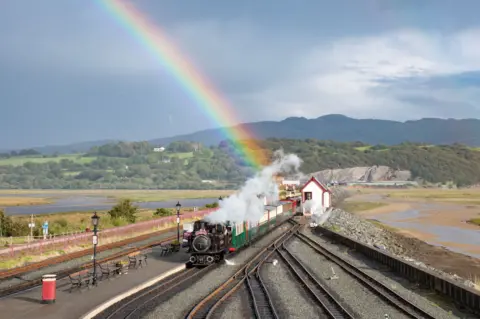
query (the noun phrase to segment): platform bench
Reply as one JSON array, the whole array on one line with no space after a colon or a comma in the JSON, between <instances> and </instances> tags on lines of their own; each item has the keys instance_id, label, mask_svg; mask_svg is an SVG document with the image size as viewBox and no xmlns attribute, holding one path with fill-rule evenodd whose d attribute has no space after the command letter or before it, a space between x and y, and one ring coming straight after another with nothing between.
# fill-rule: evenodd
<instances>
[{"instance_id":1,"label":"platform bench","mask_svg":"<svg viewBox=\"0 0 480 319\"><path fill-rule=\"evenodd\" d=\"M143 269L143 264L147 265L147 256L145 253L138 251L136 252L134 252L128 255L127 256L129 260L129 268L131 267L135 268L142 267Z\"/></svg>"},{"instance_id":2,"label":"platform bench","mask_svg":"<svg viewBox=\"0 0 480 319\"><path fill-rule=\"evenodd\" d=\"M73 288L78 288L80 289L85 284L88 288L93 279L93 275L88 271L90 270L86 269L81 271L71 274L68 275L71 285L69 292L71 292Z\"/></svg>"},{"instance_id":3,"label":"platform bench","mask_svg":"<svg viewBox=\"0 0 480 319\"><path fill-rule=\"evenodd\" d=\"M102 280L104 276L108 278L117 274L118 274L118 270L122 267L116 266L116 261L110 261L112 262L107 262L102 264L98 264L99 267L101 271Z\"/></svg>"},{"instance_id":4,"label":"platform bench","mask_svg":"<svg viewBox=\"0 0 480 319\"><path fill-rule=\"evenodd\" d=\"M161 255L167 255L174 252L179 252L180 250L180 245L176 245L169 243L168 243L164 245L159 246L161 247Z\"/></svg>"}]
</instances>

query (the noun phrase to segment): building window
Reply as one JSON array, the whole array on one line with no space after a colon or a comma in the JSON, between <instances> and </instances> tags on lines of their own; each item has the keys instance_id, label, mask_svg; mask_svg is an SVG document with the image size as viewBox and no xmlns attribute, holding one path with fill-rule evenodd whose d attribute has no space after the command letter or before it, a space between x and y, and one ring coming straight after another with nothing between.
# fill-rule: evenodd
<instances>
[{"instance_id":1,"label":"building window","mask_svg":"<svg viewBox=\"0 0 480 319\"><path fill-rule=\"evenodd\" d=\"M305 192L305 193L304 197L305 195L305 200L311 200L312 198L312 192Z\"/></svg>"}]
</instances>

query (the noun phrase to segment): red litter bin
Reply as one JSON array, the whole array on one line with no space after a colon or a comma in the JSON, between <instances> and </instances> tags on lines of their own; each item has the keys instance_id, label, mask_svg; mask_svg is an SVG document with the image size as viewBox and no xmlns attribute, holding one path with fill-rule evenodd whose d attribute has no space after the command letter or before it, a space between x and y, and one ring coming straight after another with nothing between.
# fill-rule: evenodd
<instances>
[{"instance_id":1,"label":"red litter bin","mask_svg":"<svg viewBox=\"0 0 480 319\"><path fill-rule=\"evenodd\" d=\"M42 303L47 304L55 303L56 297L56 275L52 274L54 275L48 274L50 275L43 275L42 278Z\"/></svg>"}]
</instances>

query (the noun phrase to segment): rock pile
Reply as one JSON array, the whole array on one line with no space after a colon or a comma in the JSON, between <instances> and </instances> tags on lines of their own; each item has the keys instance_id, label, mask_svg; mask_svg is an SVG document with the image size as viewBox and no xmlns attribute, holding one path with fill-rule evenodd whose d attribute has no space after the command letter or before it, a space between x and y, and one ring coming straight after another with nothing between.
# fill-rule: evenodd
<instances>
[{"instance_id":1,"label":"rock pile","mask_svg":"<svg viewBox=\"0 0 480 319\"><path fill-rule=\"evenodd\" d=\"M400 235L392 232L387 229L378 226L371 222L364 219L359 216L349 213L339 209L334 209L329 219L325 222L323 226L343 235L347 236L358 241L377 248L378 249L385 250L394 255L418 267L425 268L456 281L463 283L466 287L475 288L475 284L471 281L460 277L455 274L449 274L427 265L408 256L409 250L416 247L405 247L400 239Z\"/></svg>"}]
</instances>

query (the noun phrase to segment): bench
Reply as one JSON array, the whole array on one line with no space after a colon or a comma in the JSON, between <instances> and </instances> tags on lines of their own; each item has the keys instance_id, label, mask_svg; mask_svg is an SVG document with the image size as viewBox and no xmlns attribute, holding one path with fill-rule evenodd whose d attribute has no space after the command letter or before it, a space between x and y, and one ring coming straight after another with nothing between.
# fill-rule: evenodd
<instances>
[{"instance_id":1,"label":"bench","mask_svg":"<svg viewBox=\"0 0 480 319\"><path fill-rule=\"evenodd\" d=\"M167 255L174 252L179 252L180 250L180 244L176 245L169 243L165 244L160 245L161 251L161 256Z\"/></svg>"},{"instance_id":2,"label":"bench","mask_svg":"<svg viewBox=\"0 0 480 319\"><path fill-rule=\"evenodd\" d=\"M107 262L102 264L98 264L99 268L100 268L102 280L105 275L108 278L110 278L110 276L114 276L119 273L118 272L118 270L122 267L116 266L116 262L119 262L117 261L110 261L112 262Z\"/></svg>"},{"instance_id":3,"label":"bench","mask_svg":"<svg viewBox=\"0 0 480 319\"><path fill-rule=\"evenodd\" d=\"M147 264L147 254L139 251L136 252L134 252L128 255L127 256L129 260L129 268L131 267L135 268L142 267L143 269L143 263ZM138 262L138 266L137 264Z\"/></svg>"},{"instance_id":4,"label":"bench","mask_svg":"<svg viewBox=\"0 0 480 319\"><path fill-rule=\"evenodd\" d=\"M68 275L69 279L70 279L71 285L69 292L71 292L74 287L81 289L80 288L85 284L88 288L93 279L93 275L88 271L90 270L86 269L81 271L71 274Z\"/></svg>"}]
</instances>

